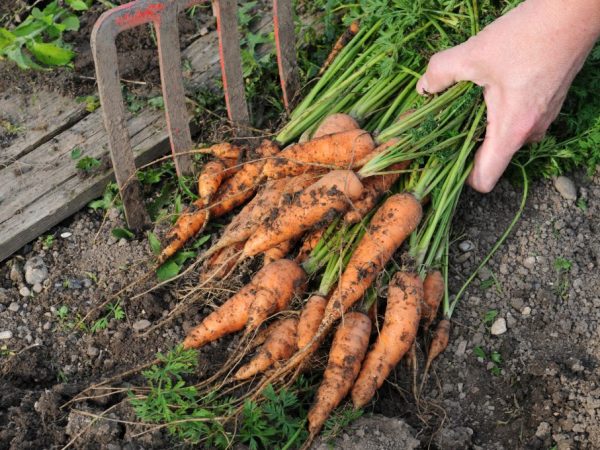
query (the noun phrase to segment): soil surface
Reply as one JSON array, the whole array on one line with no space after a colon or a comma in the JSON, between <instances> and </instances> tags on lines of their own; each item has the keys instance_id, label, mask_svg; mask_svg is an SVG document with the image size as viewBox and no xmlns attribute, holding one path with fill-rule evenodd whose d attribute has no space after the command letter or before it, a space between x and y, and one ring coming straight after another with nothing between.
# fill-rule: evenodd
<instances>
[{"instance_id":1,"label":"soil surface","mask_svg":"<svg viewBox=\"0 0 600 450\"><path fill-rule=\"evenodd\" d=\"M451 344L435 365L419 401L413 398L409 370L401 363L393 376L379 391L377 400L367 408L367 415L340 436L335 447L346 448L349 442L371 441L365 448L400 448L392 444L400 439L417 439L421 448L468 448L491 449L518 448L600 448L599 334L600 307L600 176L592 179L574 177L580 201L565 200L550 181L534 182L522 219L502 247L467 290L454 315ZM125 226L121 214L113 208L105 217L86 209L51 231L54 241L50 248L43 249L43 237L25 248L0 268L0 334L2 377L0 388L0 448L57 448L84 433L75 443L75 448L166 448L173 444L165 434L155 433L133 438L139 427L118 422L95 421L85 413L98 414L112 406L108 417L134 421L134 414L120 396L96 399L61 408L72 396L95 380L151 360L156 352L171 349L211 308L196 303L182 315L146 336L142 335L180 305L175 299L197 275L188 275L185 280L134 299L129 296L120 297L127 317L123 320L109 319L106 329L95 332L71 329L72 323L120 289L147 272L150 252L145 241L118 239L111 235L112 228ZM451 291L456 292L508 224L520 203L520 188L504 181L487 196L466 192L457 213L451 259L452 272ZM235 337L201 351L201 372L211 373L225 358L235 342ZM376 429L359 426L373 413L406 423ZM208 301L221 299L227 292L203 294ZM227 287L233 290L247 280L242 275ZM148 281L138 283L135 292L142 292ZM491 361L493 351L501 356ZM105 313L95 313L94 321Z\"/></svg>"}]
</instances>

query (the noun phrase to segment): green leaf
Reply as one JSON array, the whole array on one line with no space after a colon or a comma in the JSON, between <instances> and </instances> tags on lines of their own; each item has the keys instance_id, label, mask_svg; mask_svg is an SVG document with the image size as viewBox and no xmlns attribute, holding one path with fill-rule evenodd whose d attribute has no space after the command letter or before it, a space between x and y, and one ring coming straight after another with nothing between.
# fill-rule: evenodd
<instances>
[{"instance_id":1,"label":"green leaf","mask_svg":"<svg viewBox=\"0 0 600 450\"><path fill-rule=\"evenodd\" d=\"M500 353L495 351L491 353L490 358L494 363L499 364L502 362L502 358Z\"/></svg>"},{"instance_id":2,"label":"green leaf","mask_svg":"<svg viewBox=\"0 0 600 450\"><path fill-rule=\"evenodd\" d=\"M170 279L174 277L178 274L180 270L180 266L173 261L168 261L160 266L157 270L156 274L159 281L165 281Z\"/></svg>"},{"instance_id":3,"label":"green leaf","mask_svg":"<svg viewBox=\"0 0 600 450\"><path fill-rule=\"evenodd\" d=\"M83 150L81 148L77 147L75 147L71 152L71 154L70 155L72 160L76 160L80 158L82 154Z\"/></svg>"},{"instance_id":4,"label":"green leaf","mask_svg":"<svg viewBox=\"0 0 600 450\"><path fill-rule=\"evenodd\" d=\"M26 55L22 51L22 49L18 47L8 49L4 52L7 57L13 61L22 69L43 69L43 67L37 64L33 61Z\"/></svg>"},{"instance_id":5,"label":"green leaf","mask_svg":"<svg viewBox=\"0 0 600 450\"><path fill-rule=\"evenodd\" d=\"M485 360L487 358L486 354L482 348L478 346L473 349L473 352L476 357L481 358Z\"/></svg>"},{"instance_id":6,"label":"green leaf","mask_svg":"<svg viewBox=\"0 0 600 450\"><path fill-rule=\"evenodd\" d=\"M87 5L84 1L80 0L66 0L66 2L71 8L72 9L76 11L83 11L88 10L88 6Z\"/></svg>"},{"instance_id":7,"label":"green leaf","mask_svg":"<svg viewBox=\"0 0 600 450\"><path fill-rule=\"evenodd\" d=\"M79 30L80 26L80 22L77 16L76 16L72 14L63 19L61 23L64 27L65 32L66 31L75 31Z\"/></svg>"},{"instance_id":8,"label":"green leaf","mask_svg":"<svg viewBox=\"0 0 600 450\"><path fill-rule=\"evenodd\" d=\"M8 46L14 42L16 38L15 37L11 32L4 28L0 28L0 51Z\"/></svg>"},{"instance_id":9,"label":"green leaf","mask_svg":"<svg viewBox=\"0 0 600 450\"><path fill-rule=\"evenodd\" d=\"M485 324L491 324L497 316L498 315L498 311L496 310L490 310L486 312L483 319Z\"/></svg>"},{"instance_id":10,"label":"green leaf","mask_svg":"<svg viewBox=\"0 0 600 450\"><path fill-rule=\"evenodd\" d=\"M121 228L117 227L118 228L114 228L111 232L113 236L120 239L120 238L124 238L128 240L134 238L134 233L129 230L125 228Z\"/></svg>"},{"instance_id":11,"label":"green leaf","mask_svg":"<svg viewBox=\"0 0 600 450\"><path fill-rule=\"evenodd\" d=\"M161 251L161 245L160 241L157 236L153 233L149 231L148 230L147 235L147 236L152 253L156 255L159 255Z\"/></svg>"},{"instance_id":12,"label":"green leaf","mask_svg":"<svg viewBox=\"0 0 600 450\"><path fill-rule=\"evenodd\" d=\"M173 260L176 264L180 266L184 264L186 260L187 260L196 256L196 252L192 251L179 251L174 255Z\"/></svg>"},{"instance_id":13,"label":"green leaf","mask_svg":"<svg viewBox=\"0 0 600 450\"><path fill-rule=\"evenodd\" d=\"M54 66L63 66L69 64L75 55L74 51L48 43L41 43L34 41L30 41L27 46L27 47L35 57L39 61L47 65Z\"/></svg>"},{"instance_id":14,"label":"green leaf","mask_svg":"<svg viewBox=\"0 0 600 450\"><path fill-rule=\"evenodd\" d=\"M211 238L211 235L204 235L195 241L192 247L193 249L197 249L205 243Z\"/></svg>"},{"instance_id":15,"label":"green leaf","mask_svg":"<svg viewBox=\"0 0 600 450\"><path fill-rule=\"evenodd\" d=\"M164 101L163 96L159 95L148 100L148 105L154 109L164 109Z\"/></svg>"}]
</instances>

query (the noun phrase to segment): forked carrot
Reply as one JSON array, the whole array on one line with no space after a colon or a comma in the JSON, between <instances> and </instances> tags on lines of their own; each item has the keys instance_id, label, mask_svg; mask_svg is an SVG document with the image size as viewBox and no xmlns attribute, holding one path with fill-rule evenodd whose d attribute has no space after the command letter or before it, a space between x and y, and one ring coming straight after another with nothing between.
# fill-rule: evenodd
<instances>
[{"instance_id":1,"label":"forked carrot","mask_svg":"<svg viewBox=\"0 0 600 450\"><path fill-rule=\"evenodd\" d=\"M278 361L287 359L297 350L296 339L298 320L295 318L285 318L277 321L270 325L267 331L267 336L265 342L254 357L246 364L239 369L234 376L234 380L244 380L263 372L273 365Z\"/></svg>"},{"instance_id":2,"label":"forked carrot","mask_svg":"<svg viewBox=\"0 0 600 450\"><path fill-rule=\"evenodd\" d=\"M250 283L245 286L216 310L207 316L199 325L189 332L183 343L184 348L198 348L223 336L246 328L247 332L255 330L272 314L282 310L287 306L294 295L302 292L306 281L306 276L303 270L294 262L290 260L280 260L262 268L254 277Z\"/></svg>"},{"instance_id":3,"label":"forked carrot","mask_svg":"<svg viewBox=\"0 0 600 450\"><path fill-rule=\"evenodd\" d=\"M362 365L360 373L352 389L352 399L355 408L360 409L369 402L392 370L411 347L416 337L420 318L421 305L423 297L423 285L419 275L415 273L397 272L393 277L388 288L387 303L384 322L376 342L367 355Z\"/></svg>"},{"instance_id":4,"label":"forked carrot","mask_svg":"<svg viewBox=\"0 0 600 450\"><path fill-rule=\"evenodd\" d=\"M309 431L311 436L315 436L320 430L328 417L350 390L359 372L361 364L368 346L371 329L371 321L365 314L353 311L346 314L338 327L332 343L327 367L323 375L323 380L317 392L314 403L308 413Z\"/></svg>"},{"instance_id":5,"label":"forked carrot","mask_svg":"<svg viewBox=\"0 0 600 450\"><path fill-rule=\"evenodd\" d=\"M223 176L226 169L225 165L219 160L212 160L203 165L198 181L198 194L205 204L209 204L212 198L215 194L223 181Z\"/></svg>"}]
</instances>

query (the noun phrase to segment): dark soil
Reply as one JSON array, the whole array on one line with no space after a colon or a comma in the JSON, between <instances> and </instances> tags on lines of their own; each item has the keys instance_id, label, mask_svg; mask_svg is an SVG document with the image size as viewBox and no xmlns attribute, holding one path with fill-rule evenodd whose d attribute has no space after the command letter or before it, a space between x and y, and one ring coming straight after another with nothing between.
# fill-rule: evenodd
<instances>
[{"instance_id":1,"label":"dark soil","mask_svg":"<svg viewBox=\"0 0 600 450\"><path fill-rule=\"evenodd\" d=\"M42 85L45 89L67 96L75 97L95 94L95 69L90 44L90 36L92 28L97 19L107 9L96 3L80 17L81 26L79 31L65 34L65 41L70 44L77 55L74 61L74 68L55 68L49 71L26 71L16 70L11 62L0 62L0 92L17 92L24 94L33 92ZM160 88L160 77L154 32L150 24L122 32L117 39L117 47L119 54L119 71L125 87L138 95L148 95ZM202 31L214 29L214 20L207 6L197 7L194 13L182 12L179 16L179 28L181 49L185 48ZM0 7L0 17L3 17L5 7ZM123 4L127 1L112 1L116 4ZM22 20L28 15L22 12Z\"/></svg>"},{"instance_id":2,"label":"dark soil","mask_svg":"<svg viewBox=\"0 0 600 450\"><path fill-rule=\"evenodd\" d=\"M507 241L467 291L454 315L451 345L434 366L431 377L418 401L413 398L409 370L401 363L367 411L406 420L423 448L552 448L598 448L600 444L598 375L600 302L598 266L600 262L600 177L577 179L580 198L586 199L587 211L562 198L550 181L534 183L522 220ZM162 432L133 439L140 427L116 422L94 421L84 413L98 414L112 406L111 417L134 421L135 417L120 395L83 402L61 409L61 405L81 389L99 379L151 360L156 352L169 350L211 309L206 305L218 300L248 280L243 274L220 293L201 292L206 303L197 302L182 315L144 337L133 329L158 323L181 304L174 298L192 285L197 275L189 275L169 289L162 288L133 300L129 294L121 297L127 319L109 321L107 329L94 333L69 328L76 319L149 270L146 264L151 255L144 242L113 238L110 229L125 225L119 212L111 209L104 224L99 214L84 210L52 231L56 241L49 250L42 249L42 238L21 251L0 269L0 332L11 331L12 337L3 341L0 412L0 448L44 448L64 446L87 426L84 439L77 442L75 448L167 448L172 444ZM490 196L467 192L457 213L456 228L460 233L452 247L452 292L456 292L503 230L518 207L520 188L503 181ZM19 295L21 287L33 288L23 279L23 263L33 257L41 257L50 272L39 294ZM201 351L201 375L211 374L226 358L237 342L233 337ZM491 310L498 311L493 321L505 319L508 330L494 337L483 317ZM569 271L558 272L554 264L559 257L572 263ZM497 371L489 356L495 350L502 356ZM475 248L464 253L457 246L468 239ZM479 346L489 357L483 360L473 352ZM69 309L64 319L57 312L63 305ZM390 441L384 430L374 440ZM137 285L134 292L142 292L149 281ZM73 233L61 239L61 233ZM378 448L395 448L381 444Z\"/></svg>"}]
</instances>

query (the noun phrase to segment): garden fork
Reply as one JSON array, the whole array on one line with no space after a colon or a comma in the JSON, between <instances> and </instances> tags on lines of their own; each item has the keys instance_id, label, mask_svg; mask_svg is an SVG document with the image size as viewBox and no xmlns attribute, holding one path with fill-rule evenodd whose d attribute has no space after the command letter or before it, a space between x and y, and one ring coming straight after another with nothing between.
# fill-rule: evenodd
<instances>
[{"instance_id":1,"label":"garden fork","mask_svg":"<svg viewBox=\"0 0 600 450\"><path fill-rule=\"evenodd\" d=\"M185 106L177 14L182 10L201 3L206 4L209 0L138 0L114 8L102 14L94 26L91 36L91 44L96 70L98 87L104 121L108 136L112 162L124 207L127 223L130 228L140 230L149 224L149 217L143 205L140 185L135 175L136 169L125 118L125 110L120 85L115 38L120 32L148 23L153 23L157 38L159 64L167 127L172 152L178 176L191 174L193 170L191 155L192 143L188 116ZM249 125L249 115L244 90L241 61L240 40L237 23L237 5L235 0L212 0L213 10L216 17L222 78L228 116L235 128ZM278 66L285 108L289 111L291 100L298 89L294 29L291 0L273 0L273 20Z\"/></svg>"}]
</instances>

